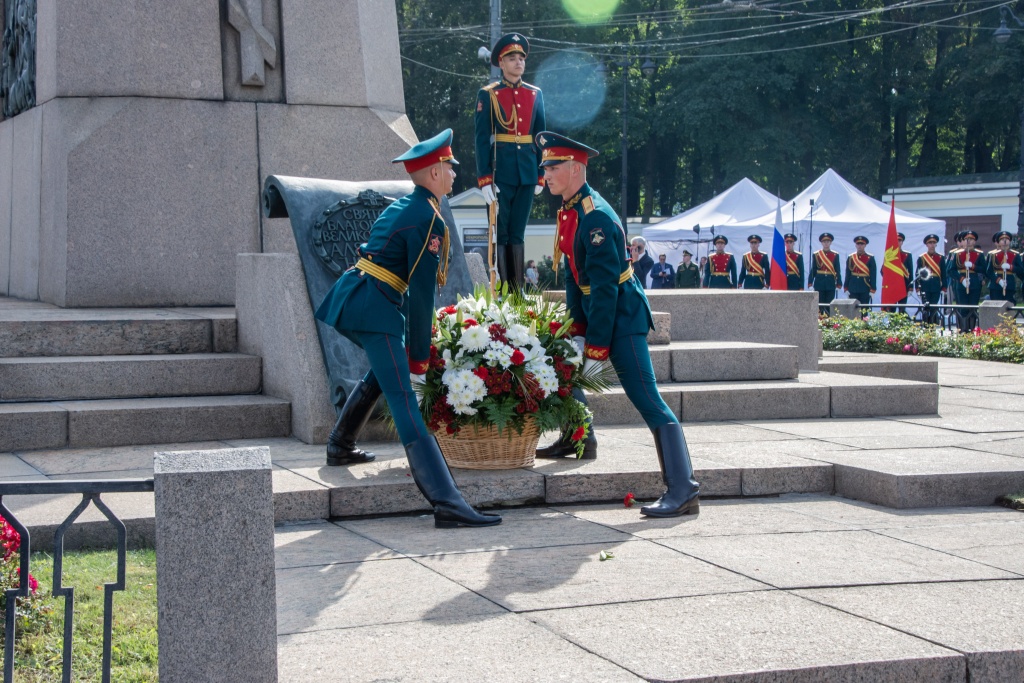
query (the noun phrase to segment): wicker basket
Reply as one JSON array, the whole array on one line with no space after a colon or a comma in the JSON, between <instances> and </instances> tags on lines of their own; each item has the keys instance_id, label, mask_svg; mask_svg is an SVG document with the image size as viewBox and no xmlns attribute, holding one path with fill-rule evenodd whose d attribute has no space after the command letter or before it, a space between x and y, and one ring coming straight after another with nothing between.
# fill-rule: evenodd
<instances>
[{"instance_id":1,"label":"wicker basket","mask_svg":"<svg viewBox=\"0 0 1024 683\"><path fill-rule=\"evenodd\" d=\"M536 423L532 418L528 418L521 435L514 428L508 427L499 434L498 429L492 425L485 427L474 426L462 428L457 436L449 435L442 429L435 433L439 446L449 466L466 469L490 470L532 467L540 434Z\"/></svg>"}]
</instances>

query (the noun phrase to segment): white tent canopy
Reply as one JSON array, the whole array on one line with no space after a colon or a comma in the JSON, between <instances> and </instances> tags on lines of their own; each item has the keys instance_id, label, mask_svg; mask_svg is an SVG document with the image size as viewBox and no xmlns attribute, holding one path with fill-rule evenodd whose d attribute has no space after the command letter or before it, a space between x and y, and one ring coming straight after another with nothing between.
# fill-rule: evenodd
<instances>
[{"instance_id":1,"label":"white tent canopy","mask_svg":"<svg viewBox=\"0 0 1024 683\"><path fill-rule=\"evenodd\" d=\"M818 235L824 232L832 233L835 238L832 249L842 255L844 279L846 256L856 250L852 239L859 234L869 239L867 251L874 255L879 269L877 290L873 300L880 303L881 289L881 267L883 262L890 214L890 206L868 196L829 169L791 201L783 205L783 232L794 232L799 238L797 249L805 254L805 266L809 263L809 254L819 248ZM916 266L916 258L927 250L922 241L927 234L935 234L940 237L939 252L944 250L942 244L946 226L944 221L903 211L897 208L895 214L897 230L905 235L904 250L912 252ZM756 218L735 223L732 227L742 233L758 233L763 239L762 250L770 254L775 222L775 208ZM745 245L736 247L733 251L738 254L746 250Z\"/></svg>"},{"instance_id":2,"label":"white tent canopy","mask_svg":"<svg viewBox=\"0 0 1024 683\"><path fill-rule=\"evenodd\" d=\"M666 254L668 263L674 266L681 262L683 249L688 249L694 256L695 262L710 250L710 242L715 234L725 234L734 245L735 235L731 228L732 224L757 217L770 210L774 211L779 199L746 177L707 202L643 230L642 235L648 241L651 254L655 261L660 254ZM699 234L693 227L698 225L700 229ZM745 246L746 232L742 239Z\"/></svg>"}]
</instances>

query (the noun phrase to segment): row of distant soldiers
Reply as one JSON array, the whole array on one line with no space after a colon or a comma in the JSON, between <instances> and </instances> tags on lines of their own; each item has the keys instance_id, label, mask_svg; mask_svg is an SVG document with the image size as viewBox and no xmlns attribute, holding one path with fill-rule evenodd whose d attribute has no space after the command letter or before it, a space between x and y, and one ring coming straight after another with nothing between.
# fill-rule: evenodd
<instances>
[{"instance_id":1,"label":"row of distant soldiers","mask_svg":"<svg viewBox=\"0 0 1024 683\"><path fill-rule=\"evenodd\" d=\"M923 239L928 251L918 257L915 264L912 254L903 250L904 235L898 232L899 256L907 292L916 290L925 304L939 304L942 293L951 290L955 304L977 306L986 284L990 300L1016 302L1017 279L1024 281L1024 260L1019 252L1011 249L1012 234L1002 230L992 237L998 247L987 253L975 248L979 235L971 229L955 234L957 246L944 255L938 252L939 237L931 233ZM789 233L784 235L788 290L804 290L804 283L818 293L820 304L827 304L834 300L837 290L841 289L863 304L868 304L878 285L878 264L874 256L866 252L869 239L861 235L854 238L856 252L847 256L844 280L840 254L830 249L835 236L825 231L819 237L822 248L812 254L806 280L803 254L795 251L796 235ZM724 250L729 241L723 234L714 238L715 251L709 257L702 274L702 286L709 288L767 289L770 278L770 256L760 251L761 237L755 234L748 237L750 250L742 256L738 269L736 258ZM976 316L972 311L959 317L960 327L969 329ZM939 322L938 310L927 310L925 322ZM907 304L905 296L896 304Z\"/></svg>"}]
</instances>

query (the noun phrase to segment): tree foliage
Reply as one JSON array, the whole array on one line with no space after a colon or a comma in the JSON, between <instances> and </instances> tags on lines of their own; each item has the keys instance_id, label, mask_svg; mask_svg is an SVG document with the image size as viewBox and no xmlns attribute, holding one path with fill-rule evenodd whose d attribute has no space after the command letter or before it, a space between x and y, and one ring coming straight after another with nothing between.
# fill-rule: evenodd
<instances>
[{"instance_id":1,"label":"tree foliage","mask_svg":"<svg viewBox=\"0 0 1024 683\"><path fill-rule=\"evenodd\" d=\"M1007 45L997 45L991 36L999 21L998 1L944 0L822 0L749 4L733 0L703 7L684 0L622 0L611 20L590 26L574 23L558 2L503 2L503 30L524 32L533 43L525 80L532 82L547 60L568 53L608 65L602 92L580 92L577 106L603 95L597 115L577 128L555 128L602 151L589 167L596 187L616 207L621 199L622 79L627 81L628 202L631 215L669 215L701 203L746 176L781 196L793 196L829 167L875 197L902 178L1018 170L1020 162L1021 104L1024 93L1024 32L1016 31ZM477 90L489 81L489 65L477 57L477 48L489 45L489 1L397 0L407 112L421 136L449 126L456 130L456 153L463 163L455 191L474 186L473 111ZM649 56L656 68L646 77L640 67ZM554 212L551 200L538 202L539 213Z\"/></svg>"}]
</instances>

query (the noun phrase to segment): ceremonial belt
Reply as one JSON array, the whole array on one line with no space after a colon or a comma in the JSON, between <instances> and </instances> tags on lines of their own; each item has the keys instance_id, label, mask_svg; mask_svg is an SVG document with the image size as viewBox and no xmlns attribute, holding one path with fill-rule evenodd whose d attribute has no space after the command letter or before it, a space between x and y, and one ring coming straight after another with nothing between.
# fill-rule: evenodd
<instances>
[{"instance_id":1,"label":"ceremonial belt","mask_svg":"<svg viewBox=\"0 0 1024 683\"><path fill-rule=\"evenodd\" d=\"M495 134L494 137L495 142L500 142L522 144L533 144L533 135L503 134Z\"/></svg>"},{"instance_id":2,"label":"ceremonial belt","mask_svg":"<svg viewBox=\"0 0 1024 683\"><path fill-rule=\"evenodd\" d=\"M626 271L622 272L619 277L618 284L622 284L628 281L633 275L633 271L632 266L629 266ZM581 293L587 296L591 294L591 285L580 285Z\"/></svg>"},{"instance_id":3,"label":"ceremonial belt","mask_svg":"<svg viewBox=\"0 0 1024 683\"><path fill-rule=\"evenodd\" d=\"M404 295L408 288L408 284L395 274L365 258L360 258L356 263L354 267L366 274L370 275L387 284L400 293Z\"/></svg>"}]
</instances>

